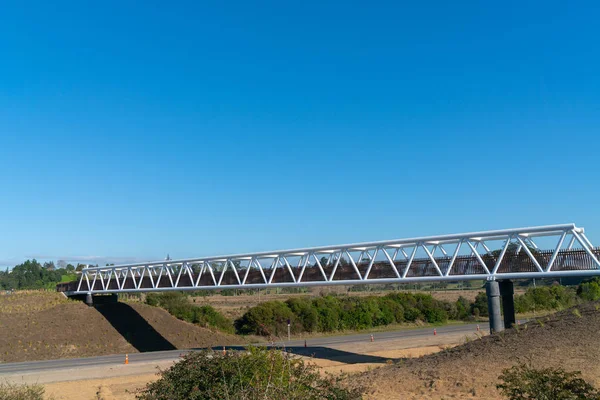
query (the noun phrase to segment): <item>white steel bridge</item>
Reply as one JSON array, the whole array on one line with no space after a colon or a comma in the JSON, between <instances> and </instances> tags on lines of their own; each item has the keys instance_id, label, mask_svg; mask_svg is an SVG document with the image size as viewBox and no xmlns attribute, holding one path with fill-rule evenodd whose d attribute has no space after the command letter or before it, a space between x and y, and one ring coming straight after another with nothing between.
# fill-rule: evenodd
<instances>
[{"instance_id":1,"label":"white steel bridge","mask_svg":"<svg viewBox=\"0 0 600 400\"><path fill-rule=\"evenodd\" d=\"M488 280L573 277L574 276L600 276L600 250L593 247L583 229L573 224L554 225L457 234L276 251L140 263L112 266L84 268L79 280L58 285L56 289L70 296L89 294L103 294L179 290L250 289L274 287L298 287L328 285L380 284L442 281Z\"/></svg>"}]
</instances>

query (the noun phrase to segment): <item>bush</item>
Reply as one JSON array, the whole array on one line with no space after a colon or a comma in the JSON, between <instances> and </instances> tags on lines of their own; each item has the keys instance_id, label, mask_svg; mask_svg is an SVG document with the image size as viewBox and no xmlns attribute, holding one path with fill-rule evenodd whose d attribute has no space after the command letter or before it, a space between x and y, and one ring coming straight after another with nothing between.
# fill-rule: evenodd
<instances>
[{"instance_id":1,"label":"bush","mask_svg":"<svg viewBox=\"0 0 600 400\"><path fill-rule=\"evenodd\" d=\"M290 310L294 315L296 319L293 324L294 331L315 332L318 327L318 319L319 319L317 311L312 305L311 301L309 299L299 298L291 298L286 301L286 303Z\"/></svg>"},{"instance_id":2,"label":"bush","mask_svg":"<svg viewBox=\"0 0 600 400\"><path fill-rule=\"evenodd\" d=\"M505 369L499 378L503 383L496 385L504 397L510 400L589 400L600 399L600 393L591 385L581 378L580 372L567 372L560 368L556 369L548 368L536 370L529 365L520 364L509 369Z\"/></svg>"},{"instance_id":3,"label":"bush","mask_svg":"<svg viewBox=\"0 0 600 400\"><path fill-rule=\"evenodd\" d=\"M180 292L165 292L163 293L151 293L146 296L146 304L153 306L159 306L163 308L176 318L205 327L212 327L233 334L234 330L232 322L213 308L214 307L208 305L197 307L188 302L188 296Z\"/></svg>"},{"instance_id":4,"label":"bush","mask_svg":"<svg viewBox=\"0 0 600 400\"><path fill-rule=\"evenodd\" d=\"M367 297L343 296L322 296L311 300L304 298L289 298L285 303L277 301L266 302L251 308L240 318L235 323L237 333L245 334L272 335L278 336L287 332L287 319L291 321L291 329L292 333L307 332L333 332L339 330L350 329L357 330L388 325L394 323L411 322L422 320L431 323L443 323L450 317L455 318L458 314L458 306L452 303L435 300L431 295L406 293L391 293L382 297L371 296Z\"/></svg>"},{"instance_id":5,"label":"bush","mask_svg":"<svg viewBox=\"0 0 600 400\"><path fill-rule=\"evenodd\" d=\"M461 295L458 300L455 303L456 311L457 313L455 318L450 317L452 318L450 319L462 320L469 319L471 314L470 305L469 301Z\"/></svg>"},{"instance_id":6,"label":"bush","mask_svg":"<svg viewBox=\"0 0 600 400\"><path fill-rule=\"evenodd\" d=\"M158 380L149 384L136 395L138 400L203 399L209 400L232 399L252 400L264 399L315 400L319 399L342 400L361 399L359 390L348 390L339 385L340 378L322 378L316 366L304 363L301 359L289 356L277 350L270 350L259 348L251 348L246 352L228 352L225 356L208 350L189 354L170 368L161 372Z\"/></svg>"},{"instance_id":7,"label":"bush","mask_svg":"<svg viewBox=\"0 0 600 400\"><path fill-rule=\"evenodd\" d=\"M596 277L591 280L584 282L580 284L577 290L577 295L582 299L588 301L593 301L600 300L600 278Z\"/></svg>"},{"instance_id":8,"label":"bush","mask_svg":"<svg viewBox=\"0 0 600 400\"><path fill-rule=\"evenodd\" d=\"M44 398L50 400L50 398L44 396L44 387L38 384L32 385L20 385L8 383L0 383L0 399L5 400L44 400Z\"/></svg>"},{"instance_id":9,"label":"bush","mask_svg":"<svg viewBox=\"0 0 600 400\"><path fill-rule=\"evenodd\" d=\"M287 319L291 321L294 316L287 304L279 301L270 301L258 305L249 309L242 317L235 322L236 332L244 334L254 334L268 336L272 335L277 336L287 333Z\"/></svg>"},{"instance_id":10,"label":"bush","mask_svg":"<svg viewBox=\"0 0 600 400\"><path fill-rule=\"evenodd\" d=\"M470 309L472 314L477 317L479 316L486 317L488 316L488 311L487 296L485 292L481 292L477 294L475 301L471 304Z\"/></svg>"},{"instance_id":11,"label":"bush","mask_svg":"<svg viewBox=\"0 0 600 400\"><path fill-rule=\"evenodd\" d=\"M552 310L570 307L576 304L577 300L575 291L571 288L558 285L546 287L529 288L523 295L515 295L515 311L519 313L530 312L534 310Z\"/></svg>"}]
</instances>

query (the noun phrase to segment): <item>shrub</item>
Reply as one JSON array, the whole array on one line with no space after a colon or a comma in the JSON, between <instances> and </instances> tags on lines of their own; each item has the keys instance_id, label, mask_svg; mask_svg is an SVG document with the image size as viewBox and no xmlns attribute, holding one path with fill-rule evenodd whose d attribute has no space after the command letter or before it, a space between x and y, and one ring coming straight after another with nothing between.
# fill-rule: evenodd
<instances>
[{"instance_id":1,"label":"shrub","mask_svg":"<svg viewBox=\"0 0 600 400\"><path fill-rule=\"evenodd\" d=\"M588 301L593 301L600 300L600 278L596 277L591 280L584 282L580 284L577 290L577 295L582 299Z\"/></svg>"},{"instance_id":2,"label":"shrub","mask_svg":"<svg viewBox=\"0 0 600 400\"><path fill-rule=\"evenodd\" d=\"M541 400L596 400L600 399L600 393L591 385L581 378L580 372L567 372L560 368L556 369L551 368L539 369L535 369L529 365L523 364L519 364L503 371L499 378L503 383L496 385L504 397L510 400L526 400L530 399Z\"/></svg>"},{"instance_id":3,"label":"shrub","mask_svg":"<svg viewBox=\"0 0 600 400\"><path fill-rule=\"evenodd\" d=\"M9 383L0 383L0 399L5 400L44 400L44 398L50 400L50 398L44 396L44 387L37 384L33 385L29 385L25 384L20 385Z\"/></svg>"},{"instance_id":4,"label":"shrub","mask_svg":"<svg viewBox=\"0 0 600 400\"><path fill-rule=\"evenodd\" d=\"M535 310L553 310L572 306L577 303L577 299L575 295L575 291L571 288L558 285L546 287L529 288L523 295L515 295L515 309L517 313L529 312Z\"/></svg>"},{"instance_id":5,"label":"shrub","mask_svg":"<svg viewBox=\"0 0 600 400\"><path fill-rule=\"evenodd\" d=\"M318 314L316 309L312 306L312 302L308 299L300 298L291 298L286 301L287 305L296 318L294 322L294 331L316 332L318 326ZM300 324L299 328L296 324Z\"/></svg>"},{"instance_id":6,"label":"shrub","mask_svg":"<svg viewBox=\"0 0 600 400\"><path fill-rule=\"evenodd\" d=\"M313 300L313 306L317 309L318 315L318 330L321 332L331 332L340 329L340 322L342 315L342 311L339 299L331 296L323 296Z\"/></svg>"},{"instance_id":7,"label":"shrub","mask_svg":"<svg viewBox=\"0 0 600 400\"><path fill-rule=\"evenodd\" d=\"M380 325L385 325L390 324L395 322L400 323L404 322L404 309L402 305L396 302L389 298L385 297L378 298L379 306L381 313L381 321Z\"/></svg>"},{"instance_id":8,"label":"shrub","mask_svg":"<svg viewBox=\"0 0 600 400\"><path fill-rule=\"evenodd\" d=\"M249 309L242 317L235 322L236 331L243 334L254 334L267 336L272 335L278 336L287 332L287 319L291 321L294 316L287 304L279 301L270 301L258 305Z\"/></svg>"},{"instance_id":9,"label":"shrub","mask_svg":"<svg viewBox=\"0 0 600 400\"><path fill-rule=\"evenodd\" d=\"M253 400L264 399L315 400L319 399L342 400L361 399L360 391L346 389L339 384L340 378L322 378L316 366L304 363L301 359L289 356L277 350L270 350L258 348L251 348L246 352L228 352L225 356L208 350L185 355L182 360L166 370L161 372L158 380L149 384L136 395L138 400L190 399L194 400L205 399L209 400L232 399Z\"/></svg>"},{"instance_id":10,"label":"shrub","mask_svg":"<svg viewBox=\"0 0 600 400\"><path fill-rule=\"evenodd\" d=\"M381 297L334 296L330 295L317 297L311 300L303 298L290 298L285 303L277 301L266 302L251 308L235 323L237 333L245 334L272 335L277 336L286 332L287 319L291 320L291 331L295 333L304 332L330 332L346 329L358 330L408 321L413 322L420 320L432 323L444 323L450 318L470 319L470 306L467 300L462 298L455 303L437 300L428 294L394 292Z\"/></svg>"},{"instance_id":11,"label":"shrub","mask_svg":"<svg viewBox=\"0 0 600 400\"><path fill-rule=\"evenodd\" d=\"M464 320L469 318L471 314L470 305L469 301L464 297L460 296L458 300L455 303L456 310L457 314L455 319L460 320Z\"/></svg>"},{"instance_id":12,"label":"shrub","mask_svg":"<svg viewBox=\"0 0 600 400\"><path fill-rule=\"evenodd\" d=\"M233 333L234 331L232 322L213 308L214 307L208 305L197 307L188 302L188 296L180 292L166 292L164 293L151 293L146 296L146 304L153 306L160 306L177 318L182 320L200 325L204 327L212 327L226 332Z\"/></svg>"},{"instance_id":13,"label":"shrub","mask_svg":"<svg viewBox=\"0 0 600 400\"><path fill-rule=\"evenodd\" d=\"M477 317L479 316L486 317L488 316L488 312L487 297L486 293L481 292L477 294L474 302L470 306L471 313Z\"/></svg>"}]
</instances>

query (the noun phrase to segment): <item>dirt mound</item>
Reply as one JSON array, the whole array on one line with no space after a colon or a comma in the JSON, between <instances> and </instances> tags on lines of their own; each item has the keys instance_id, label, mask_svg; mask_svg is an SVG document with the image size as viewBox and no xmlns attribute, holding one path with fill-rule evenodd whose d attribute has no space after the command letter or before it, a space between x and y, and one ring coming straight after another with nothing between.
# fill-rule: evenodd
<instances>
[{"instance_id":1,"label":"dirt mound","mask_svg":"<svg viewBox=\"0 0 600 400\"><path fill-rule=\"evenodd\" d=\"M471 337L462 345L431 355L417 359L395 360L394 365L383 367L352 378L353 383L367 387L368 398L379 399L398 399L481 398L497 399L501 398L495 386L502 369L509 367L521 361L530 363L536 367L562 367L570 371L581 371L585 379L597 386L600 386L600 340L598 336L600 329L600 303L595 302L586 304L535 320L498 334L481 338Z\"/></svg>"},{"instance_id":2,"label":"dirt mound","mask_svg":"<svg viewBox=\"0 0 600 400\"><path fill-rule=\"evenodd\" d=\"M141 304L117 303L90 308L81 302L69 300L60 294L49 292L18 292L10 295L0 295L0 362L10 362L94 356L112 354L239 344L240 340L238 337L208 330L175 318L162 309Z\"/></svg>"}]
</instances>

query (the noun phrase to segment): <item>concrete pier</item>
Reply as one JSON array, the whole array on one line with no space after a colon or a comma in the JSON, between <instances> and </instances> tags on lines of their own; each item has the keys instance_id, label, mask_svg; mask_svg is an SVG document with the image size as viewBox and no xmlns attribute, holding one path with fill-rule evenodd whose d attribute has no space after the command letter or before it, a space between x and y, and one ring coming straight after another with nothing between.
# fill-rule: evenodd
<instances>
[{"instance_id":1,"label":"concrete pier","mask_svg":"<svg viewBox=\"0 0 600 400\"><path fill-rule=\"evenodd\" d=\"M516 322L514 300L514 286L512 280L501 280L499 284L500 293L502 300L504 327L509 328L513 326Z\"/></svg>"},{"instance_id":2,"label":"concrete pier","mask_svg":"<svg viewBox=\"0 0 600 400\"><path fill-rule=\"evenodd\" d=\"M486 291L488 303L488 308L490 328L490 332L491 334L499 332L504 330L504 326L501 314L500 296L500 292L499 283L496 281L488 281L486 284Z\"/></svg>"}]
</instances>

